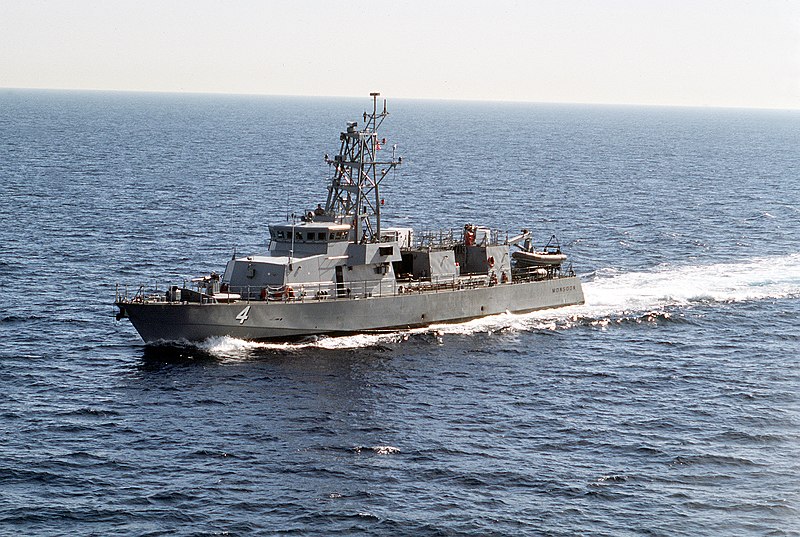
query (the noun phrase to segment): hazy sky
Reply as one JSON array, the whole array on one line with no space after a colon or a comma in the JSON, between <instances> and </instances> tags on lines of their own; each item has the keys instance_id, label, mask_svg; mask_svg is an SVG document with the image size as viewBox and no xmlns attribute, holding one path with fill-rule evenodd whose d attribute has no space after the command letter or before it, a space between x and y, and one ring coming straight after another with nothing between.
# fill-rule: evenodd
<instances>
[{"instance_id":1,"label":"hazy sky","mask_svg":"<svg viewBox=\"0 0 800 537\"><path fill-rule=\"evenodd\" d=\"M755 107L800 109L800 1L794 0L580 0L333 1L113 0L0 0L0 87L102 89L306 95L362 96L375 89L390 97Z\"/></svg>"}]
</instances>

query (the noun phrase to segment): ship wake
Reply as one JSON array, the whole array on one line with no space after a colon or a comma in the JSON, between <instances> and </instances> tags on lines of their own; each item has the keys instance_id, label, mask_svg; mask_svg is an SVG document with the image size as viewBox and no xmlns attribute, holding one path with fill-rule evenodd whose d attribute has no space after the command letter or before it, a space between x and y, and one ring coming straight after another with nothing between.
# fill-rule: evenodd
<instances>
[{"instance_id":1,"label":"ship wake","mask_svg":"<svg viewBox=\"0 0 800 537\"><path fill-rule=\"evenodd\" d=\"M783 256L746 260L742 262L684 266L662 266L650 271L624 272L609 268L582 277L586 304L523 314L506 313L460 323L436 324L423 328L389 332L313 338L306 341L274 343L244 341L228 337L211 339L200 345L206 352L223 357L242 356L258 350L289 352L310 349L339 350L386 346L414 338L441 344L448 335L492 334L548 330L566 330L577 326L608 327L616 324L672 322L678 321L697 307L767 300L787 299L800 297L800 253Z\"/></svg>"}]
</instances>

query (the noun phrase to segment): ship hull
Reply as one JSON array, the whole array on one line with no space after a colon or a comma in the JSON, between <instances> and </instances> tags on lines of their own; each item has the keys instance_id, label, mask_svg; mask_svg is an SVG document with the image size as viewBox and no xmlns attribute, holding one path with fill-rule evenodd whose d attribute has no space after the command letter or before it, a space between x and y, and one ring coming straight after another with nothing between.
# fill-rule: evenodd
<instances>
[{"instance_id":1,"label":"ship hull","mask_svg":"<svg viewBox=\"0 0 800 537\"><path fill-rule=\"evenodd\" d=\"M459 290L430 291L369 298L278 302L262 301L241 301L225 304L127 302L118 304L146 343L183 341L194 342L220 336L228 336L249 340L289 339L312 335L353 333L424 326L435 323L456 322L506 312L518 313L584 303L581 281L575 276L555 279Z\"/></svg>"}]
</instances>

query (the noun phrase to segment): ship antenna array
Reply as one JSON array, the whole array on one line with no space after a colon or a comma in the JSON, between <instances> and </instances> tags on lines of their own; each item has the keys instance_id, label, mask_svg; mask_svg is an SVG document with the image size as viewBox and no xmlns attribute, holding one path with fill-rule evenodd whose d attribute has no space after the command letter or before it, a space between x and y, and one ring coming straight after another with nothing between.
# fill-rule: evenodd
<instances>
[{"instance_id":1,"label":"ship antenna array","mask_svg":"<svg viewBox=\"0 0 800 537\"><path fill-rule=\"evenodd\" d=\"M382 161L378 159L378 153L387 140L378 138L378 130L388 115L386 100L384 100L382 112L378 111L378 98L381 93L374 92L369 94L373 99L373 110L371 114L365 111L363 115L363 126L360 130L356 122L348 122L347 131L340 134L341 145L339 153L333 159L325 158L326 162L334 168L325 210L326 214L352 225L354 230L353 241L376 242L380 241L381 219L380 215L381 201L379 189L380 183L389 172L402 162L401 156L396 158L394 149L390 160Z\"/></svg>"}]
</instances>

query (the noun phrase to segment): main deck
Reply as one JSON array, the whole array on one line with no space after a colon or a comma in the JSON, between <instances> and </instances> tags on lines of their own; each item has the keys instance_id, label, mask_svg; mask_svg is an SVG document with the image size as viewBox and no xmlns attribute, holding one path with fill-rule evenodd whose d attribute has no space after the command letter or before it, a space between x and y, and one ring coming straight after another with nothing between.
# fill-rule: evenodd
<instances>
[{"instance_id":1,"label":"main deck","mask_svg":"<svg viewBox=\"0 0 800 537\"><path fill-rule=\"evenodd\" d=\"M403 329L447 322L457 322L507 312L518 313L584 303L581 281L575 275L555 278L494 285L460 286L427 285L384 295L339 297L320 299L305 297L279 301L242 299L232 302L179 302L144 298L117 302L146 342L171 341L198 341L217 336L228 336L251 340L288 339L315 334L337 334L392 329Z\"/></svg>"}]
</instances>

